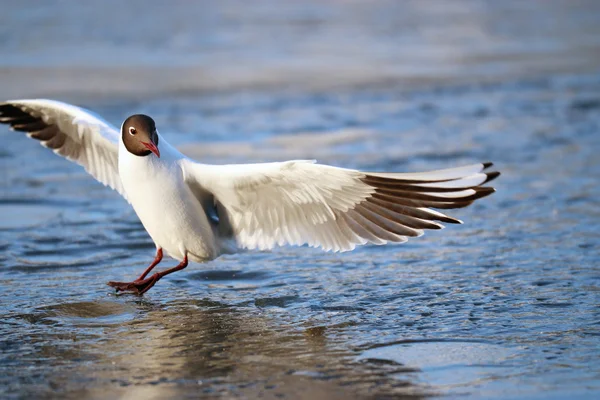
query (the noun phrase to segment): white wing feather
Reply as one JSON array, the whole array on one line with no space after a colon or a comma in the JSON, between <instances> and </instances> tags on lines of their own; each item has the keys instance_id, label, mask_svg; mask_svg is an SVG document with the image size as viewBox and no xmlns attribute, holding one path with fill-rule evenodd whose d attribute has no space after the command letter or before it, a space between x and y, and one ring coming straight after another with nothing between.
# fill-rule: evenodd
<instances>
[{"instance_id":1,"label":"white wing feather","mask_svg":"<svg viewBox=\"0 0 600 400\"><path fill-rule=\"evenodd\" d=\"M477 164L472 166L420 174L370 173L317 164L313 161L291 161L276 163L219 166L202 164L186 159L181 163L185 179L204 204L211 195L218 209L227 214L218 217L225 222L240 247L266 249L285 244L307 245L333 251L348 251L364 243L384 244L388 242L405 242L407 237L423 235L423 229L439 229L444 226L434 221L456 223L460 221L426 207L449 208L464 207L476 199L492 193L494 189L478 186L496 177L498 173L482 173L489 164Z\"/></svg>"},{"instance_id":2,"label":"white wing feather","mask_svg":"<svg viewBox=\"0 0 600 400\"><path fill-rule=\"evenodd\" d=\"M118 153L119 133L117 129L90 111L71 105L57 101L37 99L35 100L17 100L0 103L0 122L10 124L12 129L27 132L28 136L40 140L42 145L51 149L56 153L84 167L87 172L99 181L115 190L125 197L125 193L118 172Z\"/></svg>"}]
</instances>

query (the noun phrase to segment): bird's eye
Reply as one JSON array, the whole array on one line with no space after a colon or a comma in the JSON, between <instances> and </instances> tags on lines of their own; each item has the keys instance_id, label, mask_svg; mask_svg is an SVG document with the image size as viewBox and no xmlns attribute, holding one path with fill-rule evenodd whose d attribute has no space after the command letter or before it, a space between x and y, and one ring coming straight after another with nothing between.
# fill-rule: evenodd
<instances>
[{"instance_id":1,"label":"bird's eye","mask_svg":"<svg viewBox=\"0 0 600 400\"><path fill-rule=\"evenodd\" d=\"M129 132L131 135L135 135L137 132L136 128L132 127L129 127Z\"/></svg>"}]
</instances>

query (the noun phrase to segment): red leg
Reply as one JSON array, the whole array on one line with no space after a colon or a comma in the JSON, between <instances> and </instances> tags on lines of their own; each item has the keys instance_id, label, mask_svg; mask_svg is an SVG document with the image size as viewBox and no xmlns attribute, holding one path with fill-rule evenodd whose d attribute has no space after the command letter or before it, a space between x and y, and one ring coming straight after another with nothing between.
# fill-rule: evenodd
<instances>
[{"instance_id":1,"label":"red leg","mask_svg":"<svg viewBox=\"0 0 600 400\"><path fill-rule=\"evenodd\" d=\"M152 270L154 267L160 263L163 257L163 253L162 248L157 248L157 250L155 258L153 261L147 268L138 278L137 280L141 280L145 278Z\"/></svg>"},{"instance_id":2,"label":"red leg","mask_svg":"<svg viewBox=\"0 0 600 400\"><path fill-rule=\"evenodd\" d=\"M148 278L136 280L132 282L109 282L108 285L112 287L116 288L117 292L122 291L126 291L135 293L139 295L142 295L155 285L158 280L167 275L186 268L188 264L188 259L186 254L183 261L174 267L161 272L155 273ZM143 274L147 274L148 270Z\"/></svg>"},{"instance_id":3,"label":"red leg","mask_svg":"<svg viewBox=\"0 0 600 400\"><path fill-rule=\"evenodd\" d=\"M144 279L153 269L156 265L160 263L163 257L163 253L162 248L157 248L156 254L154 260L138 278L136 281L140 281ZM131 282L117 282L111 281L106 284L117 289L117 291L121 290L125 290L125 288L129 286Z\"/></svg>"}]
</instances>

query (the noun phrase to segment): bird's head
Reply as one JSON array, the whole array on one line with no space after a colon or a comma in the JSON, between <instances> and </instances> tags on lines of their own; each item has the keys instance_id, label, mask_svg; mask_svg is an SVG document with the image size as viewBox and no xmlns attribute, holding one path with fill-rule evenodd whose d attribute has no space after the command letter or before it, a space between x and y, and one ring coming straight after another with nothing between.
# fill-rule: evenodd
<instances>
[{"instance_id":1,"label":"bird's head","mask_svg":"<svg viewBox=\"0 0 600 400\"><path fill-rule=\"evenodd\" d=\"M154 120L149 116L141 114L136 114L127 118L124 122L121 129L122 139L124 146L131 154L142 157L147 156L153 153L160 158L160 152L158 148L159 139Z\"/></svg>"}]
</instances>

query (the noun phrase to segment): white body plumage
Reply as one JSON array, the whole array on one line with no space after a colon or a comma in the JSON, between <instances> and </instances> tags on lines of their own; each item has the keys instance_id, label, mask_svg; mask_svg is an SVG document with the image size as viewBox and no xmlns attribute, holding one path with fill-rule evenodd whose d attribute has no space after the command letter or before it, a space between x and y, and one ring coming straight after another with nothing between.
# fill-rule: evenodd
<instances>
[{"instance_id":1,"label":"white body plumage","mask_svg":"<svg viewBox=\"0 0 600 400\"><path fill-rule=\"evenodd\" d=\"M185 157L169 145L161 136L161 157L140 157L132 154L125 149L123 141L119 139L118 169L125 193L144 227L158 248L162 248L168 255L181 261L187 253L190 260L200 262L213 259L221 253L211 225L200 203L184 180L180 163Z\"/></svg>"}]
</instances>

